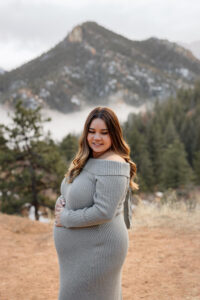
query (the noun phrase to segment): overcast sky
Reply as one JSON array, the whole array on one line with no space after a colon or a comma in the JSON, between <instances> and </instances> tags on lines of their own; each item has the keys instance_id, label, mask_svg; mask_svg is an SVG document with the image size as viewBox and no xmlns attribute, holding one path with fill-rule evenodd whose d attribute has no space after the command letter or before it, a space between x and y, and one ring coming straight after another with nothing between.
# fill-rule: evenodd
<instances>
[{"instance_id":1,"label":"overcast sky","mask_svg":"<svg viewBox=\"0 0 200 300\"><path fill-rule=\"evenodd\" d=\"M200 0L0 0L0 66L6 70L10 70L36 57L49 49L66 37L73 27L86 21L95 21L99 24L117 33L134 40L142 40L153 36L155 37L167 39L171 41L179 41L189 43L200 40Z\"/></svg>"}]
</instances>

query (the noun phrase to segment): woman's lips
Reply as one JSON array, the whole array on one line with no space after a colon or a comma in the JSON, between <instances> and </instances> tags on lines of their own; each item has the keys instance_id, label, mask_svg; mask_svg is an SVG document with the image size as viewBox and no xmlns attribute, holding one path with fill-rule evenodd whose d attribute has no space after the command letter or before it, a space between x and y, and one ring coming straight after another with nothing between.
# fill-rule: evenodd
<instances>
[{"instance_id":1,"label":"woman's lips","mask_svg":"<svg viewBox=\"0 0 200 300\"><path fill-rule=\"evenodd\" d=\"M104 144L97 144L93 143L92 145L96 147L99 147L103 145Z\"/></svg>"}]
</instances>

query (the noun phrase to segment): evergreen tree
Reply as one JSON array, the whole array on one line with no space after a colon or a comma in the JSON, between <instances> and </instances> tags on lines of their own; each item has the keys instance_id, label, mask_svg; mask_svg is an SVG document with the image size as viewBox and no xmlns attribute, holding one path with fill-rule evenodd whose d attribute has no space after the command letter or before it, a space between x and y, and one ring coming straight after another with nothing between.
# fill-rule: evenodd
<instances>
[{"instance_id":1,"label":"evergreen tree","mask_svg":"<svg viewBox=\"0 0 200 300\"><path fill-rule=\"evenodd\" d=\"M57 146L54 143L48 135L44 140L42 129L42 123L50 119L42 120L41 114L41 106L34 110L23 108L21 100L16 104L15 113L12 126L1 126L4 136L4 142L0 152L0 164L1 168L0 183L0 189L2 193L1 199L2 205L1 207L2 211L10 213L19 213L22 204L28 202L35 207L35 219L39 220L38 210L40 204L51 208L55 207L54 206L55 199L49 199L49 197L45 196L45 192L48 190L55 193L59 191L60 182L65 172L64 164Z\"/></svg>"},{"instance_id":2,"label":"evergreen tree","mask_svg":"<svg viewBox=\"0 0 200 300\"><path fill-rule=\"evenodd\" d=\"M61 142L59 146L62 153L68 163L72 160L78 150L78 137L74 135L70 134L68 134Z\"/></svg>"},{"instance_id":3,"label":"evergreen tree","mask_svg":"<svg viewBox=\"0 0 200 300\"><path fill-rule=\"evenodd\" d=\"M131 154L131 159L136 163L137 169L137 175L138 181L137 181L140 187L140 190L147 191L153 190L153 183L154 185L153 176L153 172L152 163L149 157L149 154L147 149L147 145L144 133L145 129L144 121L145 122L146 122L145 117L140 117L142 116L137 117L136 115L132 114L132 117L130 114L128 120L123 126L123 131L125 139L129 145L130 146Z\"/></svg>"},{"instance_id":4,"label":"evergreen tree","mask_svg":"<svg viewBox=\"0 0 200 300\"><path fill-rule=\"evenodd\" d=\"M186 157L186 153L183 144L179 141L181 140L176 139L175 141L166 148L163 154L163 164L161 177L162 183L163 188L177 188L189 183L192 178L193 174L192 170L188 162Z\"/></svg>"},{"instance_id":5,"label":"evergreen tree","mask_svg":"<svg viewBox=\"0 0 200 300\"><path fill-rule=\"evenodd\" d=\"M168 121L164 134L164 139L165 145L167 145L171 144L178 138L179 138L178 134L177 132L172 118L170 116L170 119Z\"/></svg>"},{"instance_id":6,"label":"evergreen tree","mask_svg":"<svg viewBox=\"0 0 200 300\"><path fill-rule=\"evenodd\" d=\"M150 123L147 129L147 138L146 136L148 149L150 159L152 163L153 169L153 173L154 185L158 186L159 188L161 178L162 170L163 158L164 142L164 138L159 121L158 123L155 117L154 118Z\"/></svg>"},{"instance_id":7,"label":"evergreen tree","mask_svg":"<svg viewBox=\"0 0 200 300\"><path fill-rule=\"evenodd\" d=\"M183 143L185 147L185 149L187 153L187 158L191 166L192 166L192 163L194 154L197 149L197 143L199 132L197 129L199 126L199 131L200 129L200 124L198 125L197 124L197 120L194 115L188 115L190 116L186 116L183 120L180 134L181 136L181 140Z\"/></svg>"},{"instance_id":8,"label":"evergreen tree","mask_svg":"<svg viewBox=\"0 0 200 300\"><path fill-rule=\"evenodd\" d=\"M136 160L137 164L138 172L138 182L140 186L140 190L145 191L153 191L155 186L154 184L153 173L153 169L151 160L150 160L148 151L143 147L143 150L138 152L138 160ZM142 147L142 144L141 145Z\"/></svg>"}]
</instances>

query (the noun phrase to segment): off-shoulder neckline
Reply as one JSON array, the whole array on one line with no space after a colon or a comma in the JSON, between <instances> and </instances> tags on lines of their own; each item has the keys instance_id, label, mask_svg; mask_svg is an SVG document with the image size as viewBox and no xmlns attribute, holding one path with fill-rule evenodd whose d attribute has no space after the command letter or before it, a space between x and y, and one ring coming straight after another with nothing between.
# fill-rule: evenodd
<instances>
[{"instance_id":1,"label":"off-shoulder neckline","mask_svg":"<svg viewBox=\"0 0 200 300\"><path fill-rule=\"evenodd\" d=\"M103 159L90 157L88 160L90 159L91 160L100 161L113 162L123 164L130 164L128 162L124 162L113 160Z\"/></svg>"},{"instance_id":2,"label":"off-shoulder neckline","mask_svg":"<svg viewBox=\"0 0 200 300\"><path fill-rule=\"evenodd\" d=\"M87 161L83 169L92 173L96 175L124 175L128 177L130 176L130 164L126 162L122 162L113 160L103 159L90 157Z\"/></svg>"}]
</instances>

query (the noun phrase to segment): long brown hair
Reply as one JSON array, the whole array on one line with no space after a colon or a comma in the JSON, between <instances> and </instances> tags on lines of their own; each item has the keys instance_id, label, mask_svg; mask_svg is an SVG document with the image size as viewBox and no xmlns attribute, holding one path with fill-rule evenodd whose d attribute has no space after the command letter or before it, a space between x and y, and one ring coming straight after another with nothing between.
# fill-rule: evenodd
<instances>
[{"instance_id":1,"label":"long brown hair","mask_svg":"<svg viewBox=\"0 0 200 300\"><path fill-rule=\"evenodd\" d=\"M92 151L88 144L87 139L88 131L91 123L94 119L99 118L103 120L107 126L108 130L111 140L111 145L110 150L112 150L119 155L124 158L126 162L130 163L130 187L134 190L139 190L139 185L133 181L136 175L137 169L136 165L130 158L130 147L123 138L122 130L120 124L116 115L113 110L107 107L100 107L100 106L93 109L89 114L85 122L83 131L81 136L79 140L79 148L77 153L71 163L67 172L64 176L68 179L68 183L73 182L74 178L79 175L81 171L88 159L88 158L92 156Z\"/></svg>"}]
</instances>

